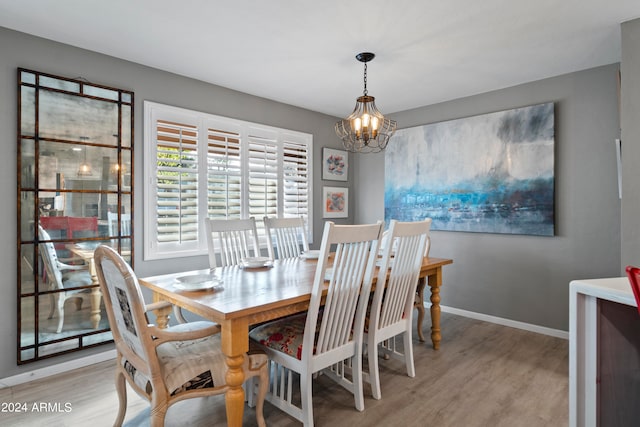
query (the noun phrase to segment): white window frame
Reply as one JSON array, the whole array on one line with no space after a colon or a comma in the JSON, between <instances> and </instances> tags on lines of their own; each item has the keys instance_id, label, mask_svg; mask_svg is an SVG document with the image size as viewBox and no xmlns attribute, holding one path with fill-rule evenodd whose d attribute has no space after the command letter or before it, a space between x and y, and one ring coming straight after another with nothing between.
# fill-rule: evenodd
<instances>
[{"instance_id":1,"label":"white window frame","mask_svg":"<svg viewBox=\"0 0 640 427\"><path fill-rule=\"evenodd\" d=\"M157 236L157 202L157 120L164 120L198 126L198 182L206 182L207 166L207 146L208 142L207 129L212 128L237 131L240 135L242 159L241 184L241 218L249 218L248 194L249 172L247 165L248 159L248 135L267 135L275 138L278 149L278 195L277 204L278 216L283 216L284 202L283 147L287 141L307 146L308 159L307 164L307 231L311 242L313 219L313 135L309 134L210 114L148 101L144 101L144 219L144 244L143 259L150 260L204 255L208 252L206 237L202 219L208 215L207 204L207 185L198 185L198 240L186 243L159 243ZM256 217L256 221L260 224L263 219Z\"/></svg>"}]
</instances>

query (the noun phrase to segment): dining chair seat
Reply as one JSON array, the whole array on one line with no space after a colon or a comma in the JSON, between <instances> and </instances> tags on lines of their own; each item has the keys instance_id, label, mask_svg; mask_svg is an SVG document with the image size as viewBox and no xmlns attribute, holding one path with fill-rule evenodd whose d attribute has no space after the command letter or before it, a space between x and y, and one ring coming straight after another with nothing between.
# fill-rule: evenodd
<instances>
[{"instance_id":1,"label":"dining chair seat","mask_svg":"<svg viewBox=\"0 0 640 427\"><path fill-rule=\"evenodd\" d=\"M292 315L281 319L258 326L252 329L250 335L253 343L257 343L301 360L302 356L303 341L306 321L307 313ZM319 326L321 322L322 312L321 308L319 315L319 321L315 330L316 336L319 332Z\"/></svg>"},{"instance_id":2,"label":"dining chair seat","mask_svg":"<svg viewBox=\"0 0 640 427\"><path fill-rule=\"evenodd\" d=\"M253 328L250 334L252 342L256 342L269 348L283 353L289 356L302 360L302 352L304 332L306 320L306 312L305 314L290 316L283 319Z\"/></svg>"},{"instance_id":3,"label":"dining chair seat","mask_svg":"<svg viewBox=\"0 0 640 427\"><path fill-rule=\"evenodd\" d=\"M199 339L188 341L172 341L161 344L156 349L164 382L170 395L175 396L188 390L215 389L227 386L225 377L227 370L225 363L225 357L221 349L220 334L215 334ZM151 380L144 372L138 372L135 368L124 356L120 362L122 366L129 376L150 398L153 390ZM262 366L266 365L267 355L253 345L247 354L250 355L243 361L243 370L252 372L259 371ZM169 327L164 330L170 333L196 332L211 327L214 323L203 321L196 321Z\"/></svg>"}]
</instances>

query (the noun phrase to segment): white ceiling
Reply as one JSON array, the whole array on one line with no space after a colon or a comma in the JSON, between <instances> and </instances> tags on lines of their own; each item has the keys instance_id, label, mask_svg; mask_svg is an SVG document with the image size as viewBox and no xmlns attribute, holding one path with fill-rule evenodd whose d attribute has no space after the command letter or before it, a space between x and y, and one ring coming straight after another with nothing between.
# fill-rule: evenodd
<instances>
[{"instance_id":1,"label":"white ceiling","mask_svg":"<svg viewBox=\"0 0 640 427\"><path fill-rule=\"evenodd\" d=\"M355 60L355 54L364 51L375 52L376 58L368 65L368 89L383 113L396 112L620 61L620 23L640 17L639 0L351 0L28 0L0 0L0 26L32 34L285 103L336 116L348 116L363 90L363 65Z\"/></svg>"}]
</instances>

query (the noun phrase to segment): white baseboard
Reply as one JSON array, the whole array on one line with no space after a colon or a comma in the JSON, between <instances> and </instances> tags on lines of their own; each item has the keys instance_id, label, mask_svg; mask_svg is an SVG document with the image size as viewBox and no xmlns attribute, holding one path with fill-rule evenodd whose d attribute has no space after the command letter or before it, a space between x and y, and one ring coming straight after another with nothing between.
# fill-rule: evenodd
<instances>
[{"instance_id":1,"label":"white baseboard","mask_svg":"<svg viewBox=\"0 0 640 427\"><path fill-rule=\"evenodd\" d=\"M441 311L474 319L502 325L525 330L568 340L569 339L569 335L568 331L559 330L522 322L512 320L470 311L444 306L441 305ZM431 303L425 303L425 307L430 307Z\"/></svg>"},{"instance_id":2,"label":"white baseboard","mask_svg":"<svg viewBox=\"0 0 640 427\"><path fill-rule=\"evenodd\" d=\"M116 349L77 359L57 364L27 372L6 378L0 379L0 389L10 387L44 378L76 369L116 358Z\"/></svg>"}]
</instances>

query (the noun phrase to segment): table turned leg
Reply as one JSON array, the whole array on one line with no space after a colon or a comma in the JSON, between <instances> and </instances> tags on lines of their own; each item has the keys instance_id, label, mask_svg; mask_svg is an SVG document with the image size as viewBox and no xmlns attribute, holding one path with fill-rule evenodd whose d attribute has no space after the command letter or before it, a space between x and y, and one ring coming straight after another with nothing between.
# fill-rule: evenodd
<instances>
[{"instance_id":1,"label":"table turned leg","mask_svg":"<svg viewBox=\"0 0 640 427\"><path fill-rule=\"evenodd\" d=\"M248 349L248 322L244 319L237 319L223 323L221 332L222 350L226 357L226 362L228 370L226 374L226 381L229 388L225 395L227 422L228 427L241 427L243 423L243 419L245 400L244 391L242 387L245 379L243 368L244 356Z\"/></svg>"},{"instance_id":2,"label":"table turned leg","mask_svg":"<svg viewBox=\"0 0 640 427\"><path fill-rule=\"evenodd\" d=\"M170 318L170 314L172 310L172 306L170 305L169 305L153 309L153 312L156 318L156 325L161 329L166 329L169 325ZM152 296L152 301L155 303L164 302L160 295L154 292Z\"/></svg>"},{"instance_id":3,"label":"table turned leg","mask_svg":"<svg viewBox=\"0 0 640 427\"><path fill-rule=\"evenodd\" d=\"M426 277L421 277L418 281L416 297L416 300L414 305L418 312L417 323L417 331L418 337L420 342L424 342L425 338L422 330L425 313L424 300L424 290L426 286Z\"/></svg>"},{"instance_id":4,"label":"table turned leg","mask_svg":"<svg viewBox=\"0 0 640 427\"><path fill-rule=\"evenodd\" d=\"M430 275L428 278L428 282L431 289L431 295L430 299L431 303L430 313L431 311L432 328L431 337L434 350L439 350L441 338L440 317L441 312L440 303L440 287L442 283L442 271L439 267L434 275Z\"/></svg>"}]
</instances>

